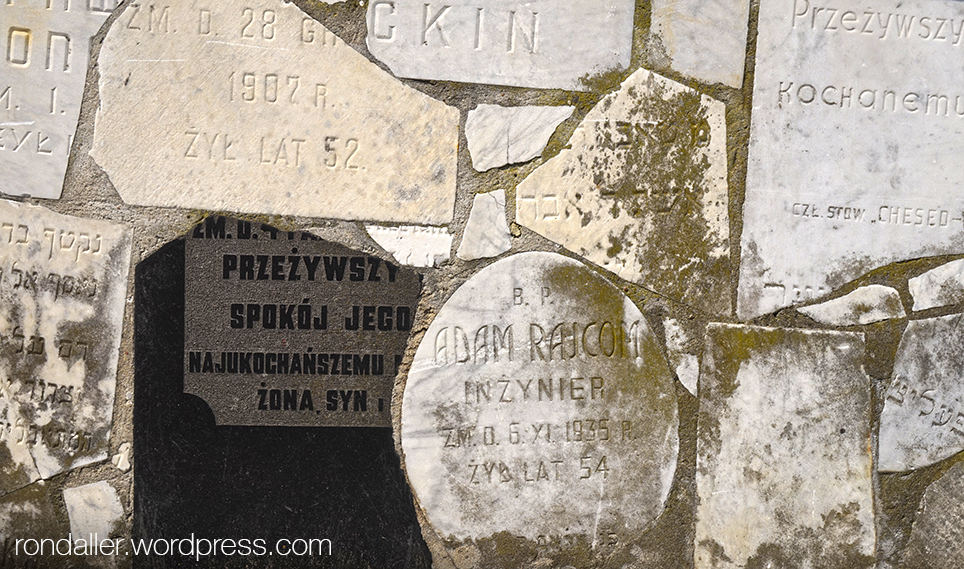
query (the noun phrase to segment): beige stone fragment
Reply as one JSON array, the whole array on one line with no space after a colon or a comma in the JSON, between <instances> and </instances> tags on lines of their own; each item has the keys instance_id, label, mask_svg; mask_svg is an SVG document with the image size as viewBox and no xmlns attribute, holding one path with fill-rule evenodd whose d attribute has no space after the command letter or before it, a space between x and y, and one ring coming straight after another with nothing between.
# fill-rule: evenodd
<instances>
[{"instance_id":1,"label":"beige stone fragment","mask_svg":"<svg viewBox=\"0 0 964 569\"><path fill-rule=\"evenodd\" d=\"M135 204L424 224L447 224L453 216L459 112L401 83L363 57L291 3L274 0L203 2L199 0L174 0L164 7L127 4L109 31L99 54L100 98L91 155L108 174L124 201Z\"/></svg>"},{"instance_id":2,"label":"beige stone fragment","mask_svg":"<svg viewBox=\"0 0 964 569\"><path fill-rule=\"evenodd\" d=\"M511 249L511 236L505 214L505 194L503 189L491 192L474 195L473 206L466 224L457 254L460 259L472 260L497 256Z\"/></svg>"},{"instance_id":3,"label":"beige stone fragment","mask_svg":"<svg viewBox=\"0 0 964 569\"><path fill-rule=\"evenodd\" d=\"M909 291L914 301L913 310L917 311L964 302L964 258L947 263L908 280Z\"/></svg>"},{"instance_id":4,"label":"beige stone fragment","mask_svg":"<svg viewBox=\"0 0 964 569\"><path fill-rule=\"evenodd\" d=\"M906 316L898 291L890 287L879 285L870 285L861 287L845 295L819 304L797 308L797 311L810 317L819 323L836 326L851 326L868 324L885 320L902 318Z\"/></svg>"},{"instance_id":5,"label":"beige stone fragment","mask_svg":"<svg viewBox=\"0 0 964 569\"><path fill-rule=\"evenodd\" d=\"M549 139L560 123L569 118L574 110L572 106L529 106L505 107L498 105L483 104L468 112L465 128L465 133L474 169L480 172L510 164L525 162L539 156L547 144Z\"/></svg>"},{"instance_id":6,"label":"beige stone fragment","mask_svg":"<svg viewBox=\"0 0 964 569\"><path fill-rule=\"evenodd\" d=\"M964 558L964 463L957 463L940 478L931 484L925 492L899 567L903 569L921 569L948 568L958 566Z\"/></svg>"}]
</instances>

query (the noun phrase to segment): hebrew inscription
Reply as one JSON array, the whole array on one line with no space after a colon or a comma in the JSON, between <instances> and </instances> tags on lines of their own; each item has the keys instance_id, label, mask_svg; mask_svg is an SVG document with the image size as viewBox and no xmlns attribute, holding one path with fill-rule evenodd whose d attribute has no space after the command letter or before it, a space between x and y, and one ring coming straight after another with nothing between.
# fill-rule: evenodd
<instances>
[{"instance_id":1,"label":"hebrew inscription","mask_svg":"<svg viewBox=\"0 0 964 569\"><path fill-rule=\"evenodd\" d=\"M442 535L459 539L488 537L501 531L533 540L564 536L584 538L595 549L608 550L632 540L662 511L675 472L678 448L677 404L670 373L656 341L637 307L616 288L577 262L557 254L537 252L512 255L485 268L460 287L440 311L419 345L403 396L401 438L409 480L430 523Z\"/></svg>"}]
</instances>

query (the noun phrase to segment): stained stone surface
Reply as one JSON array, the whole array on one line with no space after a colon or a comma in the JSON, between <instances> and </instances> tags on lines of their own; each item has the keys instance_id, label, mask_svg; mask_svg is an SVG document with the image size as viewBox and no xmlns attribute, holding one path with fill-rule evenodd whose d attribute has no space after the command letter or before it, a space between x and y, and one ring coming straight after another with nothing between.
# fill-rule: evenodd
<instances>
[{"instance_id":1,"label":"stained stone surface","mask_svg":"<svg viewBox=\"0 0 964 569\"><path fill-rule=\"evenodd\" d=\"M366 230L373 240L392 255L397 262L403 265L418 267L436 267L449 260L454 236L444 227L406 226L391 227L372 225L366 225Z\"/></svg>"},{"instance_id":2,"label":"stained stone surface","mask_svg":"<svg viewBox=\"0 0 964 569\"><path fill-rule=\"evenodd\" d=\"M727 313L731 310L725 111L723 104L684 86L641 68L626 79L617 91L606 96L587 115L572 136L567 147L528 176L518 187L516 221L625 279L639 283L669 297L713 314Z\"/></svg>"},{"instance_id":3,"label":"stained stone surface","mask_svg":"<svg viewBox=\"0 0 964 569\"><path fill-rule=\"evenodd\" d=\"M9 492L28 483L106 458L114 398L116 371L132 238L126 227L106 222L61 215L43 208L0 200L0 319L0 442L0 493Z\"/></svg>"},{"instance_id":4,"label":"stained stone surface","mask_svg":"<svg viewBox=\"0 0 964 569\"><path fill-rule=\"evenodd\" d=\"M960 559L964 556L964 504L961 499L964 495L964 464L958 463L946 472L943 476L928 487L921 502L920 510L914 521L913 529L900 565L901 569L931 569L937 567L952 567L960 563Z\"/></svg>"},{"instance_id":5,"label":"stained stone surface","mask_svg":"<svg viewBox=\"0 0 964 569\"><path fill-rule=\"evenodd\" d=\"M0 497L0 566L15 568L25 567L52 568L65 568L77 566L70 557L45 555L28 556L21 550L17 556L16 539L62 539L67 537L71 528L58 517L49 494L50 488L41 480L17 491ZM45 554L51 550L49 545Z\"/></svg>"},{"instance_id":6,"label":"stained stone surface","mask_svg":"<svg viewBox=\"0 0 964 569\"><path fill-rule=\"evenodd\" d=\"M750 3L746 0L653 0L651 32L660 39L674 70L707 83L721 83L734 88L742 88Z\"/></svg>"},{"instance_id":7,"label":"stained stone surface","mask_svg":"<svg viewBox=\"0 0 964 569\"><path fill-rule=\"evenodd\" d=\"M95 483L64 489L63 494L70 522L71 533L75 536L86 536L93 533L100 539L106 539L111 533L111 529L121 522L124 515L123 509L116 491L107 481L100 481Z\"/></svg>"},{"instance_id":8,"label":"stained stone surface","mask_svg":"<svg viewBox=\"0 0 964 569\"><path fill-rule=\"evenodd\" d=\"M164 6L127 5L107 34L99 56L100 96L91 155L107 174L125 202L133 204L428 224L447 224L453 216L459 111L403 85L363 57L291 3L278 0L230 1L211 4L195 0L175 0Z\"/></svg>"},{"instance_id":9,"label":"stained stone surface","mask_svg":"<svg viewBox=\"0 0 964 569\"><path fill-rule=\"evenodd\" d=\"M947 263L908 280L908 288L914 301L913 310L917 311L964 302L964 259Z\"/></svg>"},{"instance_id":10,"label":"stained stone surface","mask_svg":"<svg viewBox=\"0 0 964 569\"><path fill-rule=\"evenodd\" d=\"M898 291L890 287L879 285L868 285L856 289L852 292L838 298L814 305L796 309L820 323L837 326L848 326L868 324L890 319L902 318L906 316Z\"/></svg>"},{"instance_id":11,"label":"stained stone surface","mask_svg":"<svg viewBox=\"0 0 964 569\"><path fill-rule=\"evenodd\" d=\"M25 195L55 199L60 197L70 150L77 125L89 60L90 40L116 5L118 0L61 1L29 0L12 0L0 5L0 31L4 56L0 78L0 170L3 174L2 193L15 196Z\"/></svg>"},{"instance_id":12,"label":"stained stone surface","mask_svg":"<svg viewBox=\"0 0 964 569\"><path fill-rule=\"evenodd\" d=\"M460 259L472 260L497 256L511 249L511 236L505 214L505 193L503 189L491 192L474 195L473 206L469 216L457 254Z\"/></svg>"},{"instance_id":13,"label":"stained stone surface","mask_svg":"<svg viewBox=\"0 0 964 569\"><path fill-rule=\"evenodd\" d=\"M854 333L767 328L712 323L708 328L700 378L696 481L699 501L696 514L695 569L793 566L849 569L874 567L875 537L871 445L871 385L861 366L864 355L864 335Z\"/></svg>"},{"instance_id":14,"label":"stained stone surface","mask_svg":"<svg viewBox=\"0 0 964 569\"><path fill-rule=\"evenodd\" d=\"M476 108L468 112L465 128L465 132L474 169L480 172L505 165L525 162L540 155L552 134L561 122L567 119L576 108L568 106L551 107L535 106L503 107L499 105L481 104Z\"/></svg>"},{"instance_id":15,"label":"stained stone surface","mask_svg":"<svg viewBox=\"0 0 964 569\"><path fill-rule=\"evenodd\" d=\"M964 163L948 150L964 133L964 68L946 64L957 60L961 44L960 21L964 12L959 2L940 0L887 0L870 6L851 0L831 5L797 0L761 2L757 45L738 299L738 317L747 319L793 303L814 299L872 269L899 260L958 252L964 247L964 201L959 192Z\"/></svg>"},{"instance_id":16,"label":"stained stone surface","mask_svg":"<svg viewBox=\"0 0 964 569\"><path fill-rule=\"evenodd\" d=\"M938 462L964 449L964 384L961 380L964 375L964 359L959 348L964 344L964 315L956 314L928 319L909 321L896 353L892 381L889 387L880 420L879 449L879 470L885 472L912 470Z\"/></svg>"},{"instance_id":17,"label":"stained stone surface","mask_svg":"<svg viewBox=\"0 0 964 569\"><path fill-rule=\"evenodd\" d=\"M366 44L371 53L389 67L399 77L456 81L525 87L588 90L583 78L613 69L625 69L630 63L635 5L632 0L572 0L562 3L503 0L480 0L476 2L434 3L417 0L377 0L369 3L367 16L368 32Z\"/></svg>"},{"instance_id":18,"label":"stained stone surface","mask_svg":"<svg viewBox=\"0 0 964 569\"><path fill-rule=\"evenodd\" d=\"M665 332L667 358L671 367L676 373L678 378L685 388L693 395L697 395L697 389L699 373L699 357L694 348L694 340L691 336L690 331L680 323L676 318L663 318L664 334Z\"/></svg>"},{"instance_id":19,"label":"stained stone surface","mask_svg":"<svg viewBox=\"0 0 964 569\"><path fill-rule=\"evenodd\" d=\"M401 441L409 481L431 526L442 538L481 539L503 532L535 541L539 536L562 537L597 546L616 538L621 545L632 541L663 509L676 468L678 447L677 405L670 372L654 337L637 307L615 287L576 261L554 253L534 252L513 255L489 265L460 287L438 313L418 347L402 398Z\"/></svg>"}]
</instances>

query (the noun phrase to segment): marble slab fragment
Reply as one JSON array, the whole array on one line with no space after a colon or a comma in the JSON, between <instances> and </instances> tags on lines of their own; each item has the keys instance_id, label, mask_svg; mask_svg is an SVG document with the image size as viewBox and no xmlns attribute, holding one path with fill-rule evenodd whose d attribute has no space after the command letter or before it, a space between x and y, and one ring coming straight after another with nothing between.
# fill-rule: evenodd
<instances>
[{"instance_id":1,"label":"marble slab fragment","mask_svg":"<svg viewBox=\"0 0 964 569\"><path fill-rule=\"evenodd\" d=\"M617 91L606 96L587 114L564 150L531 173L518 187L516 221L625 279L641 284L659 293L709 313L724 314L731 310L725 109L723 104L684 86L641 68L626 79Z\"/></svg>"},{"instance_id":2,"label":"marble slab fragment","mask_svg":"<svg viewBox=\"0 0 964 569\"><path fill-rule=\"evenodd\" d=\"M955 567L964 555L964 463L957 463L942 476L928 487L924 494L899 566L903 569L931 569L937 567Z\"/></svg>"},{"instance_id":3,"label":"marble slab fragment","mask_svg":"<svg viewBox=\"0 0 964 569\"><path fill-rule=\"evenodd\" d=\"M17 0L0 4L0 33L3 59L0 63L0 149L0 171L4 174L0 192L8 195L58 199L61 194L70 150L78 121L89 59L90 40L119 2L115 0L66 1L34 0Z\"/></svg>"},{"instance_id":4,"label":"marble slab fragment","mask_svg":"<svg viewBox=\"0 0 964 569\"><path fill-rule=\"evenodd\" d=\"M372 225L366 225L366 230L374 241L393 256L396 261L403 265L417 267L436 267L449 260L454 236L444 227L406 226L391 227Z\"/></svg>"},{"instance_id":5,"label":"marble slab fragment","mask_svg":"<svg viewBox=\"0 0 964 569\"><path fill-rule=\"evenodd\" d=\"M766 328L751 326L711 324L708 328L700 378L696 482L699 499L696 514L695 569L792 566L852 569L874 567L875 537L871 440L871 384L861 366L864 355L864 335L855 333Z\"/></svg>"},{"instance_id":6,"label":"marble slab fragment","mask_svg":"<svg viewBox=\"0 0 964 569\"><path fill-rule=\"evenodd\" d=\"M719 83L736 88L742 87L744 70L749 14L749 2L745 0L653 0L650 33L659 37L674 70L705 83Z\"/></svg>"},{"instance_id":7,"label":"marble slab fragment","mask_svg":"<svg viewBox=\"0 0 964 569\"><path fill-rule=\"evenodd\" d=\"M908 280L908 288L914 302L912 310L917 311L964 302L964 258L947 263Z\"/></svg>"},{"instance_id":8,"label":"marble slab fragment","mask_svg":"<svg viewBox=\"0 0 964 569\"><path fill-rule=\"evenodd\" d=\"M408 479L429 522L440 535L460 539L483 539L501 532L534 540L542 536L564 536L597 546L610 539L629 544L663 509L676 469L678 446L678 414L672 378L660 348L638 308L614 286L578 262L555 253L533 252L513 255L487 266L462 285L441 309L418 347L402 398L401 439Z\"/></svg>"},{"instance_id":9,"label":"marble slab fragment","mask_svg":"<svg viewBox=\"0 0 964 569\"><path fill-rule=\"evenodd\" d=\"M197 0L173 0L165 6L127 4L106 35L99 57L100 96L91 155L105 171L125 202L132 204L410 223L443 224L451 221L454 204L459 111L404 85L361 55L294 5L280 0L228 1L211 4Z\"/></svg>"},{"instance_id":10,"label":"marble slab fragment","mask_svg":"<svg viewBox=\"0 0 964 569\"><path fill-rule=\"evenodd\" d=\"M86 536L90 534L96 535L98 539L106 539L111 533L112 528L123 521L124 511L116 491L107 481L100 481L93 483L64 489L63 496L69 518L71 534L75 536Z\"/></svg>"},{"instance_id":11,"label":"marble slab fragment","mask_svg":"<svg viewBox=\"0 0 964 569\"><path fill-rule=\"evenodd\" d=\"M51 488L41 480L0 498L0 562L6 567L41 567L45 569L76 567L70 557L63 556L41 555L28 556L22 551L16 556L16 540L62 539L67 537L70 530L68 525L59 518L50 497ZM33 552L39 548L39 544L29 543L27 553ZM21 549L25 542L21 541ZM51 551L48 544L47 552Z\"/></svg>"},{"instance_id":12,"label":"marble slab fragment","mask_svg":"<svg viewBox=\"0 0 964 569\"><path fill-rule=\"evenodd\" d=\"M879 266L905 259L959 252L964 244L964 200L959 191L964 164L951 149L964 134L964 67L946 65L960 56L964 26L964 4L945 0L884 0L870 5L857 1L776 0L761 3L754 84L737 314L743 320L795 303L812 300Z\"/></svg>"},{"instance_id":13,"label":"marble slab fragment","mask_svg":"<svg viewBox=\"0 0 964 569\"><path fill-rule=\"evenodd\" d=\"M630 61L635 6L633 0L572 0L562 3L550 3L533 0L483 0L447 2L424 2L420 0L376 0L369 3L367 15L367 46L372 54L387 65L396 76L420 79L444 80L524 87L589 90L582 80L585 76L628 67Z\"/></svg>"},{"instance_id":14,"label":"marble slab fragment","mask_svg":"<svg viewBox=\"0 0 964 569\"><path fill-rule=\"evenodd\" d=\"M56 214L44 208L0 200L0 379L0 493L8 492L32 481L106 459L114 398L116 370L130 259L131 231L122 225Z\"/></svg>"},{"instance_id":15,"label":"marble slab fragment","mask_svg":"<svg viewBox=\"0 0 964 569\"><path fill-rule=\"evenodd\" d=\"M480 172L510 164L526 162L540 155L552 134L561 122L567 119L576 108L569 106L550 107L544 106L531 106L505 107L498 105L482 104L468 112L465 128L465 133L474 169Z\"/></svg>"},{"instance_id":16,"label":"marble slab fragment","mask_svg":"<svg viewBox=\"0 0 964 569\"><path fill-rule=\"evenodd\" d=\"M964 359L961 355L961 347L964 343L964 315L957 314L927 319L909 321L896 353L891 384L888 389L880 421L879 448L879 470L883 472L898 472L924 467L949 457L964 449L964 372Z\"/></svg>"},{"instance_id":17,"label":"marble slab fragment","mask_svg":"<svg viewBox=\"0 0 964 569\"><path fill-rule=\"evenodd\" d=\"M699 355L695 353L694 338L692 338L689 330L675 318L668 317L663 319L663 324L666 341L667 358L671 368L676 372L677 377L686 389L695 396L697 391L699 372Z\"/></svg>"},{"instance_id":18,"label":"marble slab fragment","mask_svg":"<svg viewBox=\"0 0 964 569\"><path fill-rule=\"evenodd\" d=\"M890 287L879 285L870 285L861 287L845 295L819 304L798 308L797 311L808 316L819 323L836 326L846 326L863 325L890 319L904 318L906 315L898 291Z\"/></svg>"},{"instance_id":19,"label":"marble slab fragment","mask_svg":"<svg viewBox=\"0 0 964 569\"><path fill-rule=\"evenodd\" d=\"M461 260L472 260L497 256L511 249L511 234L506 220L505 209L505 193L503 189L475 195L472 208L464 230L462 239L456 254Z\"/></svg>"}]
</instances>

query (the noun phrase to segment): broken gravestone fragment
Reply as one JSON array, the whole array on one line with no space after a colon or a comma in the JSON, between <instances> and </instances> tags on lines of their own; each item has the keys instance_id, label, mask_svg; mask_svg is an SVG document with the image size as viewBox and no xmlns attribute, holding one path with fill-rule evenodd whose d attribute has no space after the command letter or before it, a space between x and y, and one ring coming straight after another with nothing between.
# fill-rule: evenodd
<instances>
[{"instance_id":1,"label":"broken gravestone fragment","mask_svg":"<svg viewBox=\"0 0 964 569\"><path fill-rule=\"evenodd\" d=\"M404 226L390 227L371 225L366 225L366 230L371 238L380 246L391 254L396 261L403 265L415 267L436 267L449 260L454 236L444 227Z\"/></svg>"},{"instance_id":2,"label":"broken gravestone fragment","mask_svg":"<svg viewBox=\"0 0 964 569\"><path fill-rule=\"evenodd\" d=\"M40 551L40 540L67 540L70 530L69 526L58 515L50 496L51 488L42 481L39 481L0 498L0 543L3 547L0 553L0 559L6 567L34 567L46 569L55 569L76 567L75 558L61 555L50 555L51 545L47 545L43 556ZM90 551L89 536L72 536L73 540L66 543L68 551L76 550L80 556ZM21 541L17 549L17 539Z\"/></svg>"},{"instance_id":3,"label":"broken gravestone fragment","mask_svg":"<svg viewBox=\"0 0 964 569\"><path fill-rule=\"evenodd\" d=\"M131 231L120 225L58 214L43 208L0 200L0 317L0 375L3 396L0 400L0 493L8 492L41 478L106 459L114 399L115 382L131 246Z\"/></svg>"},{"instance_id":4,"label":"broken gravestone fragment","mask_svg":"<svg viewBox=\"0 0 964 569\"><path fill-rule=\"evenodd\" d=\"M761 2L746 182L737 313L740 319L749 319L785 306L814 299L879 266L906 259L960 252L964 241L964 198L959 190L964 173L964 162L947 150L964 136L964 67L945 65L959 56L961 35L951 33L946 23L961 21L961 3L943 0L882 0L871 6L850 0L828 7L822 3L793 0Z\"/></svg>"},{"instance_id":5,"label":"broken gravestone fragment","mask_svg":"<svg viewBox=\"0 0 964 569\"><path fill-rule=\"evenodd\" d=\"M926 489L899 567L903 569L932 569L936 567L955 567L964 555L964 463L957 463Z\"/></svg>"},{"instance_id":6,"label":"broken gravestone fragment","mask_svg":"<svg viewBox=\"0 0 964 569\"><path fill-rule=\"evenodd\" d=\"M492 192L477 194L474 197L473 205L463 233L463 237L456 255L463 260L473 260L498 256L511 248L511 236L505 214L505 190L497 190Z\"/></svg>"},{"instance_id":7,"label":"broken gravestone fragment","mask_svg":"<svg viewBox=\"0 0 964 569\"><path fill-rule=\"evenodd\" d=\"M696 480L698 495L695 550L696 569L782 566L790 558L795 565L845 569L874 567L875 538L871 441L871 385L861 366L864 355L864 335L855 333L781 329L712 323L708 328L700 380Z\"/></svg>"},{"instance_id":8,"label":"broken gravestone fragment","mask_svg":"<svg viewBox=\"0 0 964 569\"><path fill-rule=\"evenodd\" d=\"M964 302L964 258L940 266L908 280L908 288L914 301L913 310L917 311Z\"/></svg>"},{"instance_id":9,"label":"broken gravestone fragment","mask_svg":"<svg viewBox=\"0 0 964 569\"><path fill-rule=\"evenodd\" d=\"M465 128L465 133L474 170L481 172L509 164L525 162L539 156L559 124L571 116L575 108L570 106L531 106L505 107L498 105L483 104L468 112Z\"/></svg>"},{"instance_id":10,"label":"broken gravestone fragment","mask_svg":"<svg viewBox=\"0 0 964 569\"><path fill-rule=\"evenodd\" d=\"M576 261L554 253L534 252L510 256L487 266L458 289L438 313L416 352L402 400L401 441L409 480L431 527L443 537L459 540L488 538L503 531L535 542L540 536L561 537L602 548L604 542L632 543L662 511L676 470L678 446L677 403L670 373L656 341L639 309L615 287Z\"/></svg>"},{"instance_id":11,"label":"broken gravestone fragment","mask_svg":"<svg viewBox=\"0 0 964 569\"><path fill-rule=\"evenodd\" d=\"M107 539L115 525L123 523L124 511L116 491L106 480L62 490L63 496L69 518L71 534L78 537L94 536L94 539L101 540Z\"/></svg>"},{"instance_id":12,"label":"broken gravestone fragment","mask_svg":"<svg viewBox=\"0 0 964 569\"><path fill-rule=\"evenodd\" d=\"M696 349L697 342L691 335L692 331L678 320L671 317L663 318L663 324L666 341L667 358L671 368L675 370L677 377L685 388L693 395L697 395L697 388L699 373L699 356Z\"/></svg>"},{"instance_id":13,"label":"broken gravestone fragment","mask_svg":"<svg viewBox=\"0 0 964 569\"><path fill-rule=\"evenodd\" d=\"M2 194L57 199L61 194L69 155L78 121L88 65L91 38L116 6L119 0L57 1L45 0L12 0L0 5L0 30L5 58L0 76L0 170L3 174Z\"/></svg>"},{"instance_id":14,"label":"broken gravestone fragment","mask_svg":"<svg viewBox=\"0 0 964 569\"><path fill-rule=\"evenodd\" d=\"M533 172L517 188L517 222L616 274L678 301L712 314L726 314L731 310L725 109L723 104L675 82L641 68L624 81L619 90L606 96L591 110L573 134L566 148Z\"/></svg>"},{"instance_id":15,"label":"broken gravestone fragment","mask_svg":"<svg viewBox=\"0 0 964 569\"><path fill-rule=\"evenodd\" d=\"M706 83L722 83L733 88L741 88L743 81L750 4L748 0L654 0L652 7L651 33L659 38L671 62L672 69Z\"/></svg>"},{"instance_id":16,"label":"broken gravestone fragment","mask_svg":"<svg viewBox=\"0 0 964 569\"><path fill-rule=\"evenodd\" d=\"M100 96L91 155L107 173L123 200L132 204L443 225L453 218L459 112L401 83L363 57L291 3L274 0L231 0L211 4L193 0L176 0L165 6L127 4L108 32L99 56ZM141 143L148 136L153 144Z\"/></svg>"},{"instance_id":17,"label":"broken gravestone fragment","mask_svg":"<svg viewBox=\"0 0 964 569\"><path fill-rule=\"evenodd\" d=\"M956 314L909 322L901 339L895 359L892 382L888 389L880 420L878 469L883 472L900 472L928 466L964 450L964 403L964 360L961 356L961 347L964 343L964 315Z\"/></svg>"},{"instance_id":18,"label":"broken gravestone fragment","mask_svg":"<svg viewBox=\"0 0 964 569\"><path fill-rule=\"evenodd\" d=\"M808 316L817 322L823 324L837 326L848 326L863 325L890 319L904 318L906 315L898 291L890 287L879 285L868 285L860 287L845 295L819 304L797 308L797 311Z\"/></svg>"},{"instance_id":19,"label":"broken gravestone fragment","mask_svg":"<svg viewBox=\"0 0 964 569\"><path fill-rule=\"evenodd\" d=\"M628 67L631 54L635 3L631 0L572 0L562 3L534 3L511 0L482 0L449 4L424 2L420 0L376 0L369 3L367 18L368 32L366 44L370 52L400 77L526 87L577 90L589 90L583 80L586 76Z\"/></svg>"}]
</instances>

